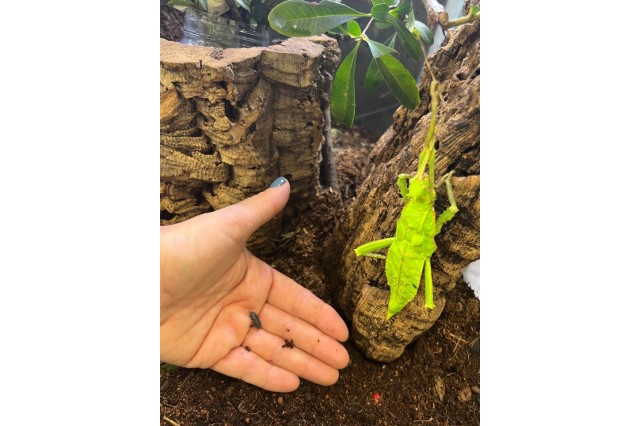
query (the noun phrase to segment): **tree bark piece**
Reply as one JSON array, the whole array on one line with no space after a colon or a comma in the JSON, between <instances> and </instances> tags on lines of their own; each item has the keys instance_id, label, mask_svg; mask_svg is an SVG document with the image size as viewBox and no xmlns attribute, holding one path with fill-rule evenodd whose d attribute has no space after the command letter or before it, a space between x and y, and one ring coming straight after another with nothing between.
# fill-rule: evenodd
<instances>
[{"instance_id":1,"label":"tree bark piece","mask_svg":"<svg viewBox=\"0 0 640 426\"><path fill-rule=\"evenodd\" d=\"M417 297L401 312L385 323L389 293L385 275L384 260L371 258L357 258L352 250L361 244L378 239L392 237L403 205L396 182L400 173L414 174L417 170L418 156L423 146L431 115L429 89L431 77L426 69L420 89L421 103L413 112L401 107L395 112L393 129L383 134L370 156L375 167L363 184L358 195L334 233L335 252L340 254L338 273L339 307L351 321L354 340L366 356L379 361L392 361L401 355L408 344L431 327L442 311L446 301L446 292L454 287L463 268L470 262L479 258L479 119L480 115L479 38L479 22L452 29L452 37L436 52L428 58L437 78L442 83L444 100L438 112L437 131L438 150L436 156L435 172L436 180L450 170L455 170L452 183L459 211L436 238L437 250L431 260L436 309L429 311L424 308L424 281L420 286ZM439 215L449 204L445 188L442 184L437 191L436 211Z\"/></svg>"},{"instance_id":2,"label":"tree bark piece","mask_svg":"<svg viewBox=\"0 0 640 426\"><path fill-rule=\"evenodd\" d=\"M340 55L337 43L328 37L321 36L307 39L290 39L281 44L263 48L223 49L185 45L161 39L160 111L161 203L161 225L177 223L197 215L236 203L265 189L278 176L286 176L291 184L291 195L287 210L292 214L305 209L319 186L319 168L324 125L323 100L328 89L322 82L322 72L334 72ZM252 248L264 248L280 232L280 222L276 220L264 226L249 240Z\"/></svg>"}]
</instances>

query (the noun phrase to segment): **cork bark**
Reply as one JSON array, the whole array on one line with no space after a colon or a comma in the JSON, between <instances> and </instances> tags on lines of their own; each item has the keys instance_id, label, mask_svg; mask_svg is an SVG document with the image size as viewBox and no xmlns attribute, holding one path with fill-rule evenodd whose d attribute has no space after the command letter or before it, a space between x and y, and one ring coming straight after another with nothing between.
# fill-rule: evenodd
<instances>
[{"instance_id":1,"label":"cork bark","mask_svg":"<svg viewBox=\"0 0 640 426\"><path fill-rule=\"evenodd\" d=\"M395 113L393 126L380 138L370 156L373 167L346 215L336 228L334 236L335 251L342 256L336 261L339 266L336 277L339 290L339 307L351 323L354 341L367 357L380 361L390 362L401 356L405 347L433 325L443 311L446 301L446 292L453 289L461 275L461 269L479 257L480 170L479 166L480 118L480 52L479 21L451 30L451 37L441 48L428 58L436 77L442 84L444 100L440 105L437 120L437 151L435 169L436 179L451 170L456 170L452 182L459 211L436 238L437 250L431 259L436 309L430 310L424 308L424 281L420 286L417 297L402 311L385 323L389 293L384 270L384 260L355 256L353 249L363 243L393 236L403 204L396 182L400 173L416 173L418 156L422 148L431 116L429 88L432 76L425 70L420 88L421 103L415 110L409 111L401 107ZM441 212L449 206L444 184L437 190L436 214Z\"/></svg>"},{"instance_id":2,"label":"cork bark","mask_svg":"<svg viewBox=\"0 0 640 426\"><path fill-rule=\"evenodd\" d=\"M185 45L161 39L160 85L160 204L162 226L177 223L203 213L219 209L238 202L267 188L276 177L285 176L291 182L291 195L287 210L290 215L305 209L319 185L319 169L325 124L323 103L331 83L325 76L334 74L340 55L336 41L324 36L305 39L289 39L281 44L262 48L224 49ZM274 220L259 230L250 241L250 246L264 248L280 232L280 221Z\"/></svg>"}]
</instances>

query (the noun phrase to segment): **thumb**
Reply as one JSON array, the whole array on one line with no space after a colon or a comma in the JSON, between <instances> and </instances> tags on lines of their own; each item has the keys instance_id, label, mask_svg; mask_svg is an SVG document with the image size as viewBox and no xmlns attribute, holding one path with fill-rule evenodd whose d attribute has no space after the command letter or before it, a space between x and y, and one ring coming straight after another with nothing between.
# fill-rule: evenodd
<instances>
[{"instance_id":1,"label":"thumb","mask_svg":"<svg viewBox=\"0 0 640 426\"><path fill-rule=\"evenodd\" d=\"M283 177L278 177L267 190L246 199L239 203L227 207L217 211L221 221L229 225L227 232L235 238L245 241L261 226L269 221L282 211L288 200L290 192L290 186L288 180Z\"/></svg>"}]
</instances>

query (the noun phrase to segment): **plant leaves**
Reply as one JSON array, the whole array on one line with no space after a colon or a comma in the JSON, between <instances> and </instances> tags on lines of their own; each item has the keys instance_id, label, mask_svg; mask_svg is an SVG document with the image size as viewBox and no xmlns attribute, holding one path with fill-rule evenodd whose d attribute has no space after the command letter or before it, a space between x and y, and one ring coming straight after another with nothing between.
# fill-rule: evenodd
<instances>
[{"instance_id":1,"label":"plant leaves","mask_svg":"<svg viewBox=\"0 0 640 426\"><path fill-rule=\"evenodd\" d=\"M377 4L379 5L374 5L371 9L371 14L372 18L378 21L385 21L390 17L389 12L388 14L389 9L388 5L384 4Z\"/></svg>"},{"instance_id":2,"label":"plant leaves","mask_svg":"<svg viewBox=\"0 0 640 426\"><path fill-rule=\"evenodd\" d=\"M333 1L323 0L319 3L308 3L303 0L287 0L273 8L269 14L268 19L269 23L274 30L281 34L292 37L302 37L316 35L329 31L342 24L354 18L368 16L369 14L362 13L342 4Z\"/></svg>"},{"instance_id":3,"label":"plant leaves","mask_svg":"<svg viewBox=\"0 0 640 426\"><path fill-rule=\"evenodd\" d=\"M362 33L361 29L359 25L355 20L351 20L344 24L342 24L328 31L328 33L341 34L349 36L354 38L359 37Z\"/></svg>"},{"instance_id":4,"label":"plant leaves","mask_svg":"<svg viewBox=\"0 0 640 426\"><path fill-rule=\"evenodd\" d=\"M238 4L241 7L247 10L248 11L250 11L250 4L249 6L248 0L235 0Z\"/></svg>"},{"instance_id":5,"label":"plant leaves","mask_svg":"<svg viewBox=\"0 0 640 426\"><path fill-rule=\"evenodd\" d=\"M379 86L383 79L379 69L375 61L376 60L372 60L367 70L364 81L364 85L366 89L373 90Z\"/></svg>"},{"instance_id":6,"label":"plant leaves","mask_svg":"<svg viewBox=\"0 0 640 426\"><path fill-rule=\"evenodd\" d=\"M402 105L409 109L415 109L418 105L420 101L419 94L417 88L416 82L412 76L402 64L397 59L388 54L374 59L385 82L394 96L399 100Z\"/></svg>"},{"instance_id":7,"label":"plant leaves","mask_svg":"<svg viewBox=\"0 0 640 426\"><path fill-rule=\"evenodd\" d=\"M390 14L394 16L399 18L403 15L408 15L413 9L413 7L412 0L402 0L398 7L390 11Z\"/></svg>"},{"instance_id":8,"label":"plant leaves","mask_svg":"<svg viewBox=\"0 0 640 426\"><path fill-rule=\"evenodd\" d=\"M427 25L421 22L416 20L415 23L414 34L416 31L424 43L428 46L432 45L434 42L434 37L432 32Z\"/></svg>"},{"instance_id":9,"label":"plant leaves","mask_svg":"<svg viewBox=\"0 0 640 426\"><path fill-rule=\"evenodd\" d=\"M378 87L383 80L382 76L377 65L375 61L372 60L368 68L365 76L364 85L366 89L372 90ZM391 49L395 52L394 46L395 44L396 35L395 33L390 37L388 38L384 45Z\"/></svg>"},{"instance_id":10,"label":"plant leaves","mask_svg":"<svg viewBox=\"0 0 640 426\"><path fill-rule=\"evenodd\" d=\"M471 8L469 12L469 15L473 16L477 15L480 11L480 6L476 5Z\"/></svg>"},{"instance_id":11,"label":"plant leaves","mask_svg":"<svg viewBox=\"0 0 640 426\"><path fill-rule=\"evenodd\" d=\"M166 4L169 6L173 6L171 7L177 6L181 6L190 7L194 9L196 9L196 4L192 2L194 1L186 0L171 0Z\"/></svg>"},{"instance_id":12,"label":"plant leaves","mask_svg":"<svg viewBox=\"0 0 640 426\"><path fill-rule=\"evenodd\" d=\"M338 68L335 75L331 92L331 112L337 126L343 123L348 127L352 126L355 115L355 62L357 55L357 51L362 41L358 41L352 51L347 55Z\"/></svg>"},{"instance_id":13,"label":"plant leaves","mask_svg":"<svg viewBox=\"0 0 640 426\"><path fill-rule=\"evenodd\" d=\"M385 4L390 7L395 5L395 0L372 0L372 5L375 6L381 4Z\"/></svg>"},{"instance_id":14,"label":"plant leaves","mask_svg":"<svg viewBox=\"0 0 640 426\"><path fill-rule=\"evenodd\" d=\"M359 37L362 33L362 31L360 26L355 20L351 20L347 22L346 23L346 27L348 34L354 37Z\"/></svg>"},{"instance_id":15,"label":"plant leaves","mask_svg":"<svg viewBox=\"0 0 640 426\"><path fill-rule=\"evenodd\" d=\"M415 15L413 10L411 10L407 16L407 18L405 22L405 27L412 33L415 25Z\"/></svg>"},{"instance_id":16,"label":"plant leaves","mask_svg":"<svg viewBox=\"0 0 640 426\"><path fill-rule=\"evenodd\" d=\"M205 12L208 12L208 4L207 0L197 0L199 9Z\"/></svg>"},{"instance_id":17,"label":"plant leaves","mask_svg":"<svg viewBox=\"0 0 640 426\"><path fill-rule=\"evenodd\" d=\"M386 22L374 21L373 26L374 24L374 27L382 30L391 28L394 26L390 23Z\"/></svg>"},{"instance_id":18,"label":"plant leaves","mask_svg":"<svg viewBox=\"0 0 640 426\"><path fill-rule=\"evenodd\" d=\"M373 57L378 58L386 54L398 53L396 50L383 44L374 41L370 39L366 39L367 44L368 44L371 51Z\"/></svg>"},{"instance_id":19,"label":"plant leaves","mask_svg":"<svg viewBox=\"0 0 640 426\"><path fill-rule=\"evenodd\" d=\"M404 47L407 51L411 58L417 61L420 59L421 52L421 48L419 42L413 35L397 17L393 16L391 18L393 24L396 31L400 36L402 43Z\"/></svg>"}]
</instances>

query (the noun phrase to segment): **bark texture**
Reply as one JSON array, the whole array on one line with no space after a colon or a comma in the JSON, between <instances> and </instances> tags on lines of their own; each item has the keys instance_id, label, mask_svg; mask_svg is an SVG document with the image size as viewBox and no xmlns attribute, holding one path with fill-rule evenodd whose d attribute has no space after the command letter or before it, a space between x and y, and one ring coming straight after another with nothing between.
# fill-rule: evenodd
<instances>
[{"instance_id":1,"label":"bark texture","mask_svg":"<svg viewBox=\"0 0 640 426\"><path fill-rule=\"evenodd\" d=\"M324 36L305 39L290 39L281 44L262 48L224 49L185 45L161 39L160 112L160 195L161 225L171 224L236 203L265 189L278 176L286 176L291 184L291 196L287 207L290 214L304 209L318 188L324 124L323 98L330 84L324 77L325 73L333 74L340 56L336 41ZM274 220L262 228L250 239L250 246L263 248L280 230L280 221Z\"/></svg>"},{"instance_id":2,"label":"bark texture","mask_svg":"<svg viewBox=\"0 0 640 426\"><path fill-rule=\"evenodd\" d=\"M368 358L387 362L395 360L403 353L406 346L431 327L440 315L446 302L446 292L454 287L461 275L460 271L469 263L479 258L479 186L480 55L479 21L451 30L451 37L441 48L428 58L437 79L442 83L444 100L439 106L436 135L438 140L435 169L436 179L451 170L456 170L452 182L459 211L436 238L438 249L431 259L436 309L428 310L424 308L424 281L420 286L417 297L402 311L385 323L389 293L384 270L384 260L369 258L357 258L352 250L359 245L373 240L392 237L403 205L396 182L400 173L416 173L418 156L423 146L431 116L429 88L432 76L425 70L420 90L422 103L414 110L409 111L401 107L395 113L393 126L379 140L370 157L374 167L335 233L335 252L342 255L338 262L339 306L352 324L352 335L356 344ZM437 191L436 214L441 212L449 206L444 184Z\"/></svg>"}]
</instances>

